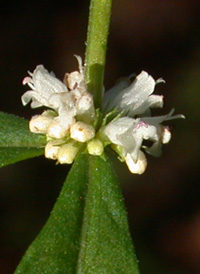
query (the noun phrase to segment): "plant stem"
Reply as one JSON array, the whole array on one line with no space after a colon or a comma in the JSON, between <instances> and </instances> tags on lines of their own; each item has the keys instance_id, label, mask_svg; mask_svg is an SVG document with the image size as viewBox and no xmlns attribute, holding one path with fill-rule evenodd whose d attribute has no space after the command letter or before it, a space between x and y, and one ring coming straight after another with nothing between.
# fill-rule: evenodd
<instances>
[{"instance_id":1,"label":"plant stem","mask_svg":"<svg viewBox=\"0 0 200 274\"><path fill-rule=\"evenodd\" d=\"M107 41L109 29L110 20L111 12L112 0L91 0L90 9L88 29L87 37L86 50L85 67L86 65L85 78L87 84L89 92L93 95L95 106L96 108L100 108L102 99L103 89L103 84L105 63L107 46Z\"/></svg>"}]
</instances>

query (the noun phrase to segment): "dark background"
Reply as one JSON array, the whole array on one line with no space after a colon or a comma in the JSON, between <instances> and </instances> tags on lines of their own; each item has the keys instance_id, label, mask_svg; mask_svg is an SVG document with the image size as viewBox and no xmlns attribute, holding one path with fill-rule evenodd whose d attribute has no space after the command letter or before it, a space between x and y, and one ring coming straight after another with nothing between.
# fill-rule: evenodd
<instances>
[{"instance_id":1,"label":"dark background","mask_svg":"<svg viewBox=\"0 0 200 274\"><path fill-rule=\"evenodd\" d=\"M162 113L168 113L172 107L176 107L176 113L183 113L188 119L169 122L172 132L172 141L163 147L163 156L158 159L148 156L149 165L143 176L129 174L124 164L116 163L121 180L130 222L130 226L140 263L141 274L195 274L200 273L200 187L199 176L200 88L200 2L193 0L165 0L161 1L151 0L115 0L113 6L113 13L108 47L105 80L106 89L110 88L119 77L146 70L156 79L162 77L166 80L166 84L157 86L156 93L165 95L165 105ZM50 71L54 71L58 78L62 79L64 73L75 70L77 66L73 53L84 57L89 1L51 1L5 1L0 10L0 110L28 118L41 110L32 110L29 106L23 107L20 100L21 95L28 89L21 85L22 78L27 75L27 70L33 71L37 64L43 64ZM55 162L40 157L15 164L1 169L0 174L0 274L12 274L25 250L43 226L56 199L66 175L67 166L55 166Z\"/></svg>"}]
</instances>

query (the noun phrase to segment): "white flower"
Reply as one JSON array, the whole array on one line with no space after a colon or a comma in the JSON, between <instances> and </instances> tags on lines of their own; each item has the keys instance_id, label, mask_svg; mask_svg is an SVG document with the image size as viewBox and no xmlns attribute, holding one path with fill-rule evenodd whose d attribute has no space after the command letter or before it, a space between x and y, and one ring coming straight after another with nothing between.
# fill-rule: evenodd
<instances>
[{"instance_id":1,"label":"white flower","mask_svg":"<svg viewBox=\"0 0 200 274\"><path fill-rule=\"evenodd\" d=\"M57 159L59 163L72 163L82 144L87 142L95 136L95 129L93 125L95 118L95 110L92 96L87 90L84 79L84 69L81 58L79 56L75 56L78 61L79 71L75 71L71 73L65 73L64 82L62 82L55 77L53 73L49 73L42 65L37 66L33 73L28 72L30 76L24 78L23 84L27 84L31 89L24 93L21 98L24 106L31 101L31 107L33 108L45 106L51 109L43 112L41 115L37 115L32 117L29 123L30 131L34 133L46 134L47 138L47 143L45 147L45 157L52 159Z\"/></svg>"},{"instance_id":2,"label":"white flower","mask_svg":"<svg viewBox=\"0 0 200 274\"><path fill-rule=\"evenodd\" d=\"M136 78L134 82L128 86L127 82L122 81L109 91L107 95L105 95L104 110L110 110L115 109L119 114L121 111L121 116L125 114L125 117L114 119L103 128L100 132L104 135L104 139L114 145L113 147L119 155L127 164L131 172L140 174L143 173L146 167L146 158L141 149L142 148L151 155L156 156L160 156L162 143L163 144L170 142L171 134L168 127L161 125L162 122L178 118L184 118L183 115L172 116L174 110L170 111L170 113L166 115L155 117L144 117L144 115L150 114L150 108L161 107L163 106L163 96L156 95L152 95L155 87L156 83L164 81L161 78L156 81L150 76L146 72L142 71ZM144 140L152 141L152 145L149 147L143 145ZM116 97L114 95L116 91Z\"/></svg>"},{"instance_id":3,"label":"white flower","mask_svg":"<svg viewBox=\"0 0 200 274\"><path fill-rule=\"evenodd\" d=\"M148 108L163 107L163 96L157 95L151 95L153 92L156 84L165 81L162 79L158 79L156 82L146 71L142 71L129 86L127 81L123 80L120 82L105 94L104 102L104 108L106 111L110 111L115 108L119 111L123 111L127 114L132 116L142 114L150 110Z\"/></svg>"},{"instance_id":4,"label":"white flower","mask_svg":"<svg viewBox=\"0 0 200 274\"><path fill-rule=\"evenodd\" d=\"M42 106L45 106L50 107L49 102L50 96L56 93L60 93L67 92L68 90L66 86L66 85L56 78L53 74L48 72L44 67L43 65L38 65L34 71L33 73L29 72L28 72L30 76L25 77L22 82L25 86L26 83L31 89L23 94L22 99L23 106L24 105L28 104L32 99L31 107L34 108Z\"/></svg>"},{"instance_id":5,"label":"white flower","mask_svg":"<svg viewBox=\"0 0 200 274\"><path fill-rule=\"evenodd\" d=\"M44 106L48 107L54 110L57 114L55 118L48 131L48 135L53 138L61 138L68 133L70 128L76 121L75 116L84 121L90 118L90 122L94 120L95 114L93 99L91 95L87 91L84 80L84 70L82 66L82 61L80 57L76 56L79 66L79 70L65 75L64 83L57 79L54 74L50 73L41 65L37 66L33 73L28 72L30 76L24 78L23 84L27 84L33 89L26 92L22 95L22 101L23 105L28 104L32 99L31 107L34 108ZM37 133L45 133L41 131Z\"/></svg>"},{"instance_id":6,"label":"white flower","mask_svg":"<svg viewBox=\"0 0 200 274\"><path fill-rule=\"evenodd\" d=\"M179 115L175 116L171 116L172 112L167 115L158 117L145 117L136 119L128 117L123 117L109 123L103 130L103 132L110 142L123 148L121 151L120 155L125 161L128 154L128 159L132 158L135 163L137 163L141 147L144 140L148 140L154 143L150 148L146 147L145 146L145 150L150 154L156 156L160 156L161 150L161 144L169 142L171 135L168 129L161 125L160 122L167 120L178 118L183 118Z\"/></svg>"}]
</instances>

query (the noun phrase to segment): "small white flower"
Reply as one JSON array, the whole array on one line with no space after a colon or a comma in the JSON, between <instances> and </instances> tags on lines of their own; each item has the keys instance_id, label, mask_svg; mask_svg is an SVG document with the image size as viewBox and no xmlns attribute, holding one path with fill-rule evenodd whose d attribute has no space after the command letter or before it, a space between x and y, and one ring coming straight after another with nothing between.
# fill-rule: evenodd
<instances>
[{"instance_id":1,"label":"small white flower","mask_svg":"<svg viewBox=\"0 0 200 274\"><path fill-rule=\"evenodd\" d=\"M56 93L60 93L67 92L68 90L66 86L66 85L56 78L53 74L48 72L44 67L43 65L38 65L34 71L33 73L29 72L30 78L29 76L24 78L22 83L25 84L23 85L28 84L31 89L23 94L22 99L23 106L24 105L28 104L32 99L31 107L34 108L42 106L45 106L50 107L49 104L49 100L50 96Z\"/></svg>"},{"instance_id":2,"label":"small white flower","mask_svg":"<svg viewBox=\"0 0 200 274\"><path fill-rule=\"evenodd\" d=\"M111 143L118 145L123 147L123 153L122 157L125 157L127 153L130 153L135 161L137 161L138 156L138 152L141 146L142 142L142 138L141 134L137 131L135 130L139 121L139 119L133 119L129 117L123 117L113 121L112 121L106 126L105 127L103 131L105 135Z\"/></svg>"},{"instance_id":3,"label":"small white flower","mask_svg":"<svg viewBox=\"0 0 200 274\"><path fill-rule=\"evenodd\" d=\"M30 132L46 134L48 143L45 148L45 157L52 159L57 159L59 163L72 163L82 144L87 142L95 136L95 129L93 126L95 119L95 111L92 94L88 93L84 79L84 68L82 65L81 57L76 56L78 63L79 71L75 71L71 73L65 73L64 82L62 82L55 77L53 73L49 73L42 65L37 66L33 73L28 72L30 76L24 78L23 84L27 84L32 89L22 94L22 102L24 106L31 101L31 107L33 108L45 106L51 109L43 112L42 114L32 117L29 123Z\"/></svg>"},{"instance_id":4,"label":"small white flower","mask_svg":"<svg viewBox=\"0 0 200 274\"><path fill-rule=\"evenodd\" d=\"M24 78L23 84L28 84L32 90L25 92L22 96L22 101L23 105L28 104L32 99L31 107L34 108L44 106L48 107L52 109L57 112L57 116L54 121L63 129L63 132L67 132L72 124L74 124L75 120L75 116L78 115L79 119L89 117L91 121L94 120L95 113L94 109L93 98L87 91L84 80L84 70L82 66L82 62L80 57L76 56L79 66L79 70L65 75L65 84L56 78L53 74L48 72L42 65L37 66L33 73L28 72L30 76Z\"/></svg>"},{"instance_id":5,"label":"small white flower","mask_svg":"<svg viewBox=\"0 0 200 274\"><path fill-rule=\"evenodd\" d=\"M136 78L133 83L127 86L127 82L124 81L120 82L105 94L104 103L104 108L106 111L110 111L115 108L119 111L123 111L131 116L142 114L149 110L150 108L161 107L163 106L163 96L157 95L151 95L153 92L156 84L165 81L159 78L156 82L146 71L142 71Z\"/></svg>"},{"instance_id":6,"label":"small white flower","mask_svg":"<svg viewBox=\"0 0 200 274\"><path fill-rule=\"evenodd\" d=\"M115 145L113 147L120 156L127 164L131 172L140 174L143 173L146 168L146 158L141 149L142 147L145 151L154 156L160 156L162 144L168 143L171 138L171 134L168 128L162 125L162 122L178 118L184 118L184 115L178 115L172 116L174 110L171 111L166 115L155 117L145 117L145 115L151 115L150 108L161 107L163 106L163 96L156 95L152 95L156 84L164 81L161 79L155 80L145 72L143 70L136 78L134 82L129 85L124 80L119 83L105 95L104 107L104 111L115 109L119 114L121 111L121 116L125 114L125 117L114 119L101 130L101 134L104 134L104 139ZM149 148L143 145L144 140L150 141L153 143Z\"/></svg>"}]
</instances>

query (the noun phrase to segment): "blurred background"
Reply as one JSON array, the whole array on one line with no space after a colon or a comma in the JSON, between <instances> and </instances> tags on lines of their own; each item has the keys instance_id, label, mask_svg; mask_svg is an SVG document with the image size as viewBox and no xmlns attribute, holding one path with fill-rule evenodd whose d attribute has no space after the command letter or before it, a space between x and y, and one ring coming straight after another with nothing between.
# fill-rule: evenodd
<instances>
[{"instance_id":1,"label":"blurred background","mask_svg":"<svg viewBox=\"0 0 200 274\"><path fill-rule=\"evenodd\" d=\"M108 47L105 80L105 89L110 88L118 78L145 70L156 79L162 76L167 82L156 87L156 94L163 94L165 98L165 105L162 113L168 113L172 107L176 107L176 113L183 113L188 119L170 122L172 141L163 147L163 156L158 159L148 156L148 168L144 175L130 175L124 164L116 163L128 212L131 231L140 265L141 274L200 274L200 192L199 169L200 103L200 0L195 0L115 0L113 4L113 12ZM57 77L63 79L64 73L76 70L77 64L73 54L84 56L87 26L89 0L44 1L19 1L6 1L0 10L0 110L28 118L41 111L22 106L20 97L28 89L20 84L28 70L33 71L37 64L43 64L50 71L54 71ZM5 167L0 170L0 274L11 274L28 246L36 236L46 221L58 195L69 168L68 166L55 166L55 162L39 157Z\"/></svg>"}]
</instances>

